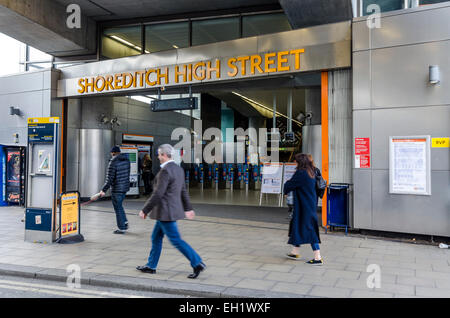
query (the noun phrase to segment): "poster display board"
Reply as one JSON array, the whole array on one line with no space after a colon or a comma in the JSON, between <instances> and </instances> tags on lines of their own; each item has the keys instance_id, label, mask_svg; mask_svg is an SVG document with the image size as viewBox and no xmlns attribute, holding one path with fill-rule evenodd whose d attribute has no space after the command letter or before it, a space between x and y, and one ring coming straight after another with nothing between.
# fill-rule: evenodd
<instances>
[{"instance_id":1,"label":"poster display board","mask_svg":"<svg viewBox=\"0 0 450 318\"><path fill-rule=\"evenodd\" d=\"M430 152L430 136L403 136L401 137L390 137L389 150L389 193L394 194L431 195L431 175Z\"/></svg>"},{"instance_id":2,"label":"poster display board","mask_svg":"<svg viewBox=\"0 0 450 318\"><path fill-rule=\"evenodd\" d=\"M66 193L61 196L61 211L60 209L61 217L61 222L60 220L61 228L61 236L65 236L74 234L78 234L79 228L79 193Z\"/></svg>"},{"instance_id":3,"label":"poster display board","mask_svg":"<svg viewBox=\"0 0 450 318\"><path fill-rule=\"evenodd\" d=\"M370 168L370 138L355 138L355 168Z\"/></svg>"},{"instance_id":4,"label":"poster display board","mask_svg":"<svg viewBox=\"0 0 450 318\"><path fill-rule=\"evenodd\" d=\"M282 188L283 167L283 163L264 163L262 171L262 178L261 193L277 194L281 194Z\"/></svg>"},{"instance_id":5,"label":"poster display board","mask_svg":"<svg viewBox=\"0 0 450 318\"><path fill-rule=\"evenodd\" d=\"M295 163L284 163L283 180L283 186L289 180L290 180L295 173L297 169L297 164Z\"/></svg>"},{"instance_id":6,"label":"poster display board","mask_svg":"<svg viewBox=\"0 0 450 318\"><path fill-rule=\"evenodd\" d=\"M60 223L59 238L56 243L65 244L69 244L83 242L84 238L80 232L80 196L79 192L75 191L76 192L66 192L61 194L60 205Z\"/></svg>"}]
</instances>

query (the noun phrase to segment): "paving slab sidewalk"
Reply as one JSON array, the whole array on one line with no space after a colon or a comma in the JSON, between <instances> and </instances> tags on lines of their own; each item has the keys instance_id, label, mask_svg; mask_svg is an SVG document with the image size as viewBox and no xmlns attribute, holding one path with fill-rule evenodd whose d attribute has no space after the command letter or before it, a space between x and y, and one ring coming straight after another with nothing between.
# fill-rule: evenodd
<instances>
[{"instance_id":1,"label":"paving slab sidewalk","mask_svg":"<svg viewBox=\"0 0 450 318\"><path fill-rule=\"evenodd\" d=\"M197 216L195 220L179 221L179 227L183 238L199 252L208 267L195 281L187 278L192 270L187 260L165 240L163 251L156 275L141 273L134 268L146 263L151 244L150 236L155 221L138 219L137 210L126 210L131 229L124 235L114 235L115 219L112 209L87 209L82 211L81 228L86 241L75 244L44 244L24 242L23 208L4 207L0 209L0 274L64 281L68 278L67 267L73 263L81 268L81 283L85 284L207 297L268 297L272 298L331 297L341 298L354 297L450 297L450 250L440 249L432 245L411 244L332 233L321 233L321 251L325 264L317 268L304 263L313 257L309 246L302 247L300 261L284 258L290 247L286 244L288 224L242 220L221 217ZM376 264L380 270L381 288L367 288L376 273L368 270L369 264Z\"/></svg>"}]
</instances>

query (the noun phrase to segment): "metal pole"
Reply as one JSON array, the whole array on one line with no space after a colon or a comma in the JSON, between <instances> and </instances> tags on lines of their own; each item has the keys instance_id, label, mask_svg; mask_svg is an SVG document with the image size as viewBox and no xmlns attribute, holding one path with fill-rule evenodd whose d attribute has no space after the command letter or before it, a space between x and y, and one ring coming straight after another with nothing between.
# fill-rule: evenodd
<instances>
[{"instance_id":1,"label":"metal pole","mask_svg":"<svg viewBox=\"0 0 450 318\"><path fill-rule=\"evenodd\" d=\"M273 96L273 125L272 129L274 130L276 127L276 111L277 107L276 102L276 93L274 93Z\"/></svg>"},{"instance_id":2,"label":"metal pole","mask_svg":"<svg viewBox=\"0 0 450 318\"><path fill-rule=\"evenodd\" d=\"M287 127L288 125L287 130L288 132L292 132L292 90L289 91L288 100L288 105L287 113L288 111L287 117L288 115Z\"/></svg>"}]
</instances>

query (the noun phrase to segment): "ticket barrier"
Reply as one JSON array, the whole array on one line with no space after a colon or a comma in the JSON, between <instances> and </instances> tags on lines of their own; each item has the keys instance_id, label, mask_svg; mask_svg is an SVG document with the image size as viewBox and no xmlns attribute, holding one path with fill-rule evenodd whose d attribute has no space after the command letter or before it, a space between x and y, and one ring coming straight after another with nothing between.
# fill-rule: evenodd
<instances>
[{"instance_id":1,"label":"ticket barrier","mask_svg":"<svg viewBox=\"0 0 450 318\"><path fill-rule=\"evenodd\" d=\"M214 176L213 165L211 164L206 164L205 162L204 167L204 188L206 189L210 189L215 188L214 180Z\"/></svg>"},{"instance_id":2,"label":"ticket barrier","mask_svg":"<svg viewBox=\"0 0 450 318\"><path fill-rule=\"evenodd\" d=\"M226 189L233 189L234 177L234 168L232 164L226 164L226 172L227 170L226 176L227 174L226 183Z\"/></svg>"},{"instance_id":3,"label":"ticket barrier","mask_svg":"<svg viewBox=\"0 0 450 318\"><path fill-rule=\"evenodd\" d=\"M250 165L249 168L249 188L252 190L260 190L261 188L261 182L260 180L261 176L260 171L260 166L258 165Z\"/></svg>"},{"instance_id":4,"label":"ticket barrier","mask_svg":"<svg viewBox=\"0 0 450 318\"><path fill-rule=\"evenodd\" d=\"M237 189L241 190L245 188L244 187L243 164L237 164L235 170L235 176L234 185L234 189Z\"/></svg>"}]
</instances>

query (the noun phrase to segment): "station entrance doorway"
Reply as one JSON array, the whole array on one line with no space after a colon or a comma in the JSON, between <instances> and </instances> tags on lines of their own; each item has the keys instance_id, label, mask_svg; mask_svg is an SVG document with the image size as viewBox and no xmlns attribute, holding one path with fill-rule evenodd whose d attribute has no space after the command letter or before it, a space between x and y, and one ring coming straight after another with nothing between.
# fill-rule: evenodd
<instances>
[{"instance_id":1,"label":"station entrance doorway","mask_svg":"<svg viewBox=\"0 0 450 318\"><path fill-rule=\"evenodd\" d=\"M201 128L194 122L191 128L194 134L202 133L201 144L201 158L192 154L190 164L183 164L186 174L186 181L192 201L198 203L226 205L280 207L285 205L283 194L261 194L263 179L263 163L268 160L283 163L293 162L295 153L307 153L312 155L316 166L322 170L321 133L321 108L322 104L321 87L321 72L284 78L265 80L255 80L212 87L200 87L200 112ZM210 128L218 128L221 132L221 160L212 163L204 158L212 147L212 141L208 133ZM252 153L249 138L251 128L257 133L257 155ZM247 134L239 144L238 130ZM239 146L243 147L243 154L239 156ZM273 139L279 142L272 143Z\"/></svg>"},{"instance_id":2,"label":"station entrance doorway","mask_svg":"<svg viewBox=\"0 0 450 318\"><path fill-rule=\"evenodd\" d=\"M341 161L335 161L333 177L335 181L345 173L351 172L351 130L346 129L351 123L351 84L350 69L339 70L290 74L286 76L199 84L188 87L169 87L163 90L151 90L125 94L120 92L110 96L94 96L68 100L68 118L79 117L78 128L69 127L67 133L68 141L80 136L94 136L95 146L87 138L79 138L78 144L74 142L67 142L67 153L75 153L71 147L79 149L79 156L67 159L67 189L78 189L88 197L99 190L104 182L111 145L122 145L126 134L152 136L151 158L153 175L159 171L157 152L159 145L168 143L176 146L179 140L173 133L179 127L189 131L193 142L200 121L200 134L205 135L208 129L215 128L223 132L222 146L223 162L208 162L201 157L197 161L192 152L181 149L176 158L185 171L185 181L193 203L229 206L246 206L274 208L287 207L282 195L261 195L263 156L272 156L271 143L273 128L278 128L278 163L292 163L294 153L311 153L315 164L321 171L323 177L330 183L328 151L333 148L332 155ZM237 147L238 140L235 135L228 137L226 131L240 129L245 132L253 128L258 132L265 131L265 142L258 136L258 157L250 156L248 139L244 139L244 161L236 161L236 151L229 157L228 149ZM194 96L199 100L197 109L153 112L150 103L156 99L169 99ZM212 140L200 139L200 153L204 152ZM319 200L319 205L322 209L322 226L326 224L326 205ZM143 201L147 199L140 179L140 198L129 198ZM85 173L87 164L95 169L95 173ZM188 156L192 160L187 163L178 159ZM333 117L328 120L328 110L333 109ZM78 166L69 162L79 160ZM340 116L339 111L350 115ZM326 195L322 200L326 203ZM141 170L138 177L142 178ZM87 176L83 181L82 176Z\"/></svg>"}]
</instances>

